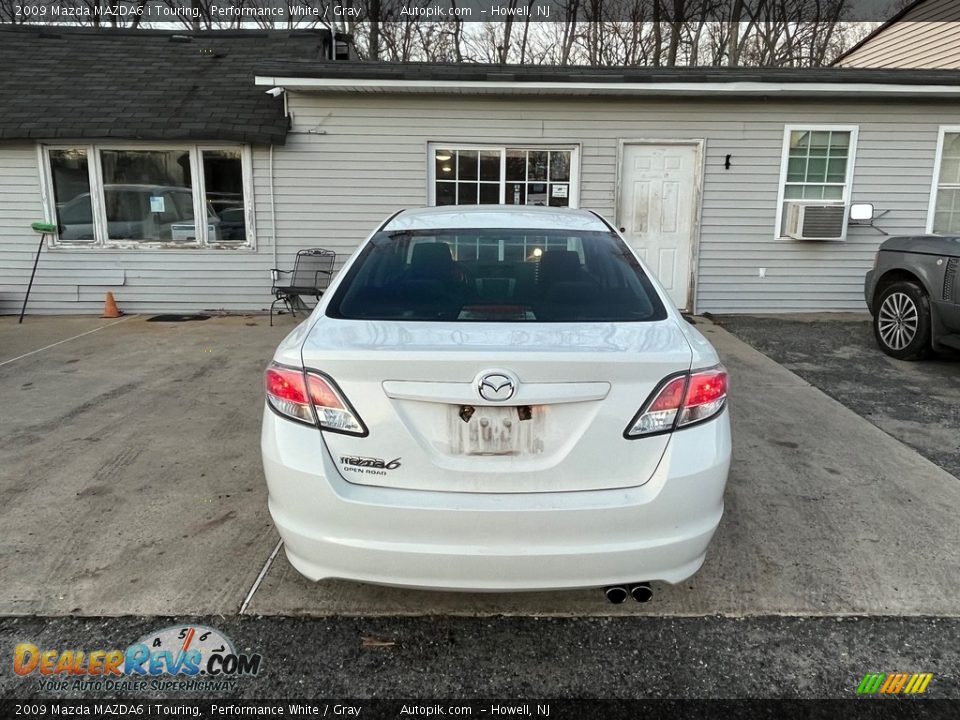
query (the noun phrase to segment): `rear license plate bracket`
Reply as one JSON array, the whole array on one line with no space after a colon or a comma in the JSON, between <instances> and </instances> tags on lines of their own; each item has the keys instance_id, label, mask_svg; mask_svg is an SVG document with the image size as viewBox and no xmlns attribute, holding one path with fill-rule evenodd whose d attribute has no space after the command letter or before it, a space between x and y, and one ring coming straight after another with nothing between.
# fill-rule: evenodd
<instances>
[{"instance_id":1,"label":"rear license plate bracket","mask_svg":"<svg viewBox=\"0 0 960 720\"><path fill-rule=\"evenodd\" d=\"M545 413L543 406L511 406L503 407L463 405L451 406L450 441L451 452L455 455L531 455L543 452L544 442Z\"/></svg>"}]
</instances>

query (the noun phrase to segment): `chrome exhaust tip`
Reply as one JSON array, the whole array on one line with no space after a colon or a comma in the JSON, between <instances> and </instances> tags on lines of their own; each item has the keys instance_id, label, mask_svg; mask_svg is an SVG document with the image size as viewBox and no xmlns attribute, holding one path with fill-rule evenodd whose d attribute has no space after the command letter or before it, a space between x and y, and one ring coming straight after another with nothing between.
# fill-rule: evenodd
<instances>
[{"instance_id":1,"label":"chrome exhaust tip","mask_svg":"<svg viewBox=\"0 0 960 720\"><path fill-rule=\"evenodd\" d=\"M626 587L622 586L612 586L605 588L604 593L607 599L612 604L621 604L628 598L628 591Z\"/></svg>"},{"instance_id":2,"label":"chrome exhaust tip","mask_svg":"<svg viewBox=\"0 0 960 720\"><path fill-rule=\"evenodd\" d=\"M640 603L645 603L651 600L653 595L652 589L649 583L644 582L635 584L630 587L630 593L634 600Z\"/></svg>"}]
</instances>

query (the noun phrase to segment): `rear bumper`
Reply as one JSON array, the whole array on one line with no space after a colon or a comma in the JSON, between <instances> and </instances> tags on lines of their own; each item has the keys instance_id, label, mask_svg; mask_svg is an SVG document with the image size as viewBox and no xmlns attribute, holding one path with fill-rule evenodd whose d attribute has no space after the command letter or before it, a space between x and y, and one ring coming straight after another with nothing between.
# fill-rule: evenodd
<instances>
[{"instance_id":1,"label":"rear bumper","mask_svg":"<svg viewBox=\"0 0 960 720\"><path fill-rule=\"evenodd\" d=\"M677 583L694 574L703 563L707 547L721 518L731 447L728 414L675 434L653 478L635 488L573 492L514 494L447 493L389 489L347 483L336 470L316 429L289 422L265 410L262 435L262 454L268 486L270 510L292 565L309 579L337 578L408 587L477 591L561 589L658 580Z\"/></svg>"}]
</instances>

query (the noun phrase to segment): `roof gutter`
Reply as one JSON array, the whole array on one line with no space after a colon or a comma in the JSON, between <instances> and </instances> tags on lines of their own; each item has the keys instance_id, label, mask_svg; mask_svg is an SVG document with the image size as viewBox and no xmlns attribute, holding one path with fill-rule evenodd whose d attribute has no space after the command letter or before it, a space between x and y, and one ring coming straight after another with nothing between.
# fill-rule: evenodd
<instances>
[{"instance_id":1,"label":"roof gutter","mask_svg":"<svg viewBox=\"0 0 960 720\"><path fill-rule=\"evenodd\" d=\"M347 78L323 78L280 76L256 76L256 84L273 86L295 91L324 92L437 93L543 95L547 94L677 96L764 96L773 95L784 97L844 96L857 98L868 97L960 97L960 85L917 85L892 83L764 82L739 81L610 83L606 82L529 82L478 80L430 80Z\"/></svg>"}]
</instances>

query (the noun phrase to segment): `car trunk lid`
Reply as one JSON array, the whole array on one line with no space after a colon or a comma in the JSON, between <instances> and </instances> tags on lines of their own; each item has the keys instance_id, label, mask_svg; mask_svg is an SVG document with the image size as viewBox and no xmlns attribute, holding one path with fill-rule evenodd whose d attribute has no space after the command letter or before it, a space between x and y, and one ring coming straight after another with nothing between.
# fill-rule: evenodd
<instances>
[{"instance_id":1,"label":"car trunk lid","mask_svg":"<svg viewBox=\"0 0 960 720\"><path fill-rule=\"evenodd\" d=\"M624 430L645 400L665 376L690 369L691 349L675 321L541 324L502 323L360 321L323 318L308 335L301 350L304 367L321 371L336 381L370 432L364 437L324 431L324 440L342 477L351 483L417 490L502 493L589 490L636 486L645 483L655 471L669 440L669 434L626 440Z\"/></svg>"}]
</instances>

